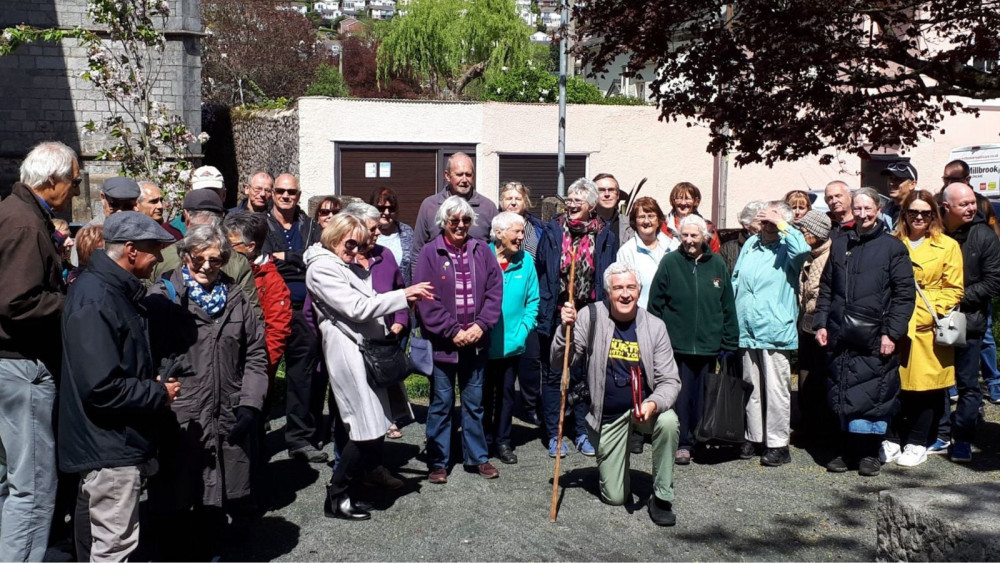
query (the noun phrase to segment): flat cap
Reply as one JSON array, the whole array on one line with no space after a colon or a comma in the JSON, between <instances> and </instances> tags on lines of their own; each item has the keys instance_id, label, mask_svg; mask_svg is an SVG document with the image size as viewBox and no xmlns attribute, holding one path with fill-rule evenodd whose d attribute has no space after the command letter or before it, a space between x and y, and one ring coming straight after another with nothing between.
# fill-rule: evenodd
<instances>
[{"instance_id":1,"label":"flat cap","mask_svg":"<svg viewBox=\"0 0 1000 563\"><path fill-rule=\"evenodd\" d=\"M830 218L824 213L813 208L797 220L795 222L801 229L808 232L820 240L824 241L828 239L832 224Z\"/></svg>"},{"instance_id":2,"label":"flat cap","mask_svg":"<svg viewBox=\"0 0 1000 563\"><path fill-rule=\"evenodd\" d=\"M202 166L193 171L191 175L191 184L192 190L197 190L206 188L217 189L224 188L224 180L223 176L219 170L212 166Z\"/></svg>"},{"instance_id":3,"label":"flat cap","mask_svg":"<svg viewBox=\"0 0 1000 563\"><path fill-rule=\"evenodd\" d=\"M118 176L110 178L104 181L101 188L106 197L114 199L126 200L131 199L138 199L140 196L140 188L137 182L130 178Z\"/></svg>"},{"instance_id":4,"label":"flat cap","mask_svg":"<svg viewBox=\"0 0 1000 563\"><path fill-rule=\"evenodd\" d=\"M221 214L225 212L222 202L218 195L214 191L208 190L191 190L185 196L182 205L183 209L189 211L213 211Z\"/></svg>"},{"instance_id":5,"label":"flat cap","mask_svg":"<svg viewBox=\"0 0 1000 563\"><path fill-rule=\"evenodd\" d=\"M139 212L133 211L123 211L111 215L104 221L103 228L104 241L111 243L118 243L148 241L154 241L164 243L170 243L175 242L174 237L160 226L155 220Z\"/></svg>"}]
</instances>

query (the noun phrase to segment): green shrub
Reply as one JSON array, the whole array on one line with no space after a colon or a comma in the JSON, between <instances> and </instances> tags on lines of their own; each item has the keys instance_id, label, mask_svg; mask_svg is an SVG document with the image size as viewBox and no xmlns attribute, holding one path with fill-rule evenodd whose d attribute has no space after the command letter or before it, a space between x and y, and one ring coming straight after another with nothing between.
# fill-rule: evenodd
<instances>
[{"instance_id":1,"label":"green shrub","mask_svg":"<svg viewBox=\"0 0 1000 563\"><path fill-rule=\"evenodd\" d=\"M425 376L417 374L413 374L406 379L404 383L409 399L429 399L430 393L430 385L429 378Z\"/></svg>"},{"instance_id":2,"label":"green shrub","mask_svg":"<svg viewBox=\"0 0 1000 563\"><path fill-rule=\"evenodd\" d=\"M323 64L318 67L316 74L316 78L307 88L305 92L307 96L345 97L349 97L349 91L347 83L337 68L331 65Z\"/></svg>"}]
</instances>

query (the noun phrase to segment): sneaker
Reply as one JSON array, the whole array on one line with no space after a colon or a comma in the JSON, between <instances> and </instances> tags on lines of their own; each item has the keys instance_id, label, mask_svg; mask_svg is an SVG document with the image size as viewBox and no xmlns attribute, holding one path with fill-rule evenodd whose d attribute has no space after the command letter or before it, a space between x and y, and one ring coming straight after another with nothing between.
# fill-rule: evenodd
<instances>
[{"instance_id":1,"label":"sneaker","mask_svg":"<svg viewBox=\"0 0 1000 563\"><path fill-rule=\"evenodd\" d=\"M596 451L590 442L588 436L579 436L575 442L575 444L579 452L585 456L592 457L596 455Z\"/></svg>"},{"instance_id":2,"label":"sneaker","mask_svg":"<svg viewBox=\"0 0 1000 563\"><path fill-rule=\"evenodd\" d=\"M670 502L661 500L652 495L648 503L648 510L651 520L659 526L674 526L676 523L676 516L672 511L672 505Z\"/></svg>"},{"instance_id":3,"label":"sneaker","mask_svg":"<svg viewBox=\"0 0 1000 563\"><path fill-rule=\"evenodd\" d=\"M838 456L826 464L826 468L828 472L833 473L843 473L847 472L849 468L846 462L842 456Z\"/></svg>"},{"instance_id":4,"label":"sneaker","mask_svg":"<svg viewBox=\"0 0 1000 563\"><path fill-rule=\"evenodd\" d=\"M493 465L488 462L486 462L478 465L478 471L481 476L486 479L495 479L499 477L499 472Z\"/></svg>"},{"instance_id":5,"label":"sneaker","mask_svg":"<svg viewBox=\"0 0 1000 563\"><path fill-rule=\"evenodd\" d=\"M878 476L880 474L881 464L877 458L869 456L861 459L858 471L859 475L870 477Z\"/></svg>"},{"instance_id":6,"label":"sneaker","mask_svg":"<svg viewBox=\"0 0 1000 563\"><path fill-rule=\"evenodd\" d=\"M310 463L326 463L329 461L329 457L327 453L317 449L317 448L310 444L294 450L289 450L289 455L290 457L303 459Z\"/></svg>"},{"instance_id":7,"label":"sneaker","mask_svg":"<svg viewBox=\"0 0 1000 563\"><path fill-rule=\"evenodd\" d=\"M908 467L914 467L923 463L927 460L926 447L912 444L907 444L904 448L902 454L898 456L896 463L901 466Z\"/></svg>"},{"instance_id":8,"label":"sneaker","mask_svg":"<svg viewBox=\"0 0 1000 563\"><path fill-rule=\"evenodd\" d=\"M762 455L760 463L764 466L773 467L777 467L789 463L791 459L789 448L787 446L780 448L768 448L766 452Z\"/></svg>"},{"instance_id":9,"label":"sneaker","mask_svg":"<svg viewBox=\"0 0 1000 563\"><path fill-rule=\"evenodd\" d=\"M367 474L362 481L365 486L385 489L390 490L398 489L404 485L403 481L391 475L389 471L384 466L380 466Z\"/></svg>"},{"instance_id":10,"label":"sneaker","mask_svg":"<svg viewBox=\"0 0 1000 563\"><path fill-rule=\"evenodd\" d=\"M888 440L883 440L878 457L880 462L884 464L892 463L900 457L901 453L900 445Z\"/></svg>"},{"instance_id":11,"label":"sneaker","mask_svg":"<svg viewBox=\"0 0 1000 563\"><path fill-rule=\"evenodd\" d=\"M948 450L950 445L950 441L938 438L935 442L926 448L926 453L929 455L944 455L948 454Z\"/></svg>"},{"instance_id":12,"label":"sneaker","mask_svg":"<svg viewBox=\"0 0 1000 563\"><path fill-rule=\"evenodd\" d=\"M744 460L748 460L752 458L757 455L759 444L754 442L745 441L741 446L739 458Z\"/></svg>"},{"instance_id":13,"label":"sneaker","mask_svg":"<svg viewBox=\"0 0 1000 563\"><path fill-rule=\"evenodd\" d=\"M549 443L548 452L550 457L554 458L558 456L561 457L566 457L568 449L564 441L561 445L561 449L557 455L557 438L552 438Z\"/></svg>"},{"instance_id":14,"label":"sneaker","mask_svg":"<svg viewBox=\"0 0 1000 563\"><path fill-rule=\"evenodd\" d=\"M447 482L447 470L444 468L436 468L431 470L428 476L428 481L432 483L439 484L443 484Z\"/></svg>"},{"instance_id":15,"label":"sneaker","mask_svg":"<svg viewBox=\"0 0 1000 563\"><path fill-rule=\"evenodd\" d=\"M950 457L953 462L962 463L967 463L971 462L972 458L971 445L967 442L956 440L952 445Z\"/></svg>"},{"instance_id":16,"label":"sneaker","mask_svg":"<svg viewBox=\"0 0 1000 563\"><path fill-rule=\"evenodd\" d=\"M691 460L691 454L690 450L686 449L678 449L675 455L675 465L688 465Z\"/></svg>"}]
</instances>

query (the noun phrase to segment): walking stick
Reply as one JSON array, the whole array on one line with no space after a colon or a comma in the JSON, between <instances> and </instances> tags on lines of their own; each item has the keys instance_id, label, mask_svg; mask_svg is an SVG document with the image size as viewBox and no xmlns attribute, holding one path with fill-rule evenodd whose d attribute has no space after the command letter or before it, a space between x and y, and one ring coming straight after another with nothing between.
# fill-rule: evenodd
<instances>
[{"instance_id":1,"label":"walking stick","mask_svg":"<svg viewBox=\"0 0 1000 563\"><path fill-rule=\"evenodd\" d=\"M572 337L573 325L566 326L566 338L561 383L561 398L557 436L555 464L550 512L550 522L555 523L557 516L558 487L561 463L561 452L563 435L567 390L569 382L569 366L573 340ZM570 277L568 287L568 300L572 306L574 294L575 267L576 263L575 258L576 253L574 248L571 252L571 260Z\"/></svg>"}]
</instances>

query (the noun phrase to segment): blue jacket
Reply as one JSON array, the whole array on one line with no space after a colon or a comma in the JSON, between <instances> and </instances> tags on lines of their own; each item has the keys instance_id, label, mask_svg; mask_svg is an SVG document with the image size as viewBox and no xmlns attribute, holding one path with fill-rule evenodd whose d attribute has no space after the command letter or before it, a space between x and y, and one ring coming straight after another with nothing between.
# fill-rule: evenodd
<instances>
[{"instance_id":1,"label":"blue jacket","mask_svg":"<svg viewBox=\"0 0 1000 563\"><path fill-rule=\"evenodd\" d=\"M561 325L556 316L560 304L556 303L559 295L560 281L560 268L563 227L566 216L562 214L553 218L547 226L544 239L540 237L537 255L539 279L539 296L538 333L545 335L551 335L554 327ZM606 297L603 285L603 275L606 268L616 260L617 241L610 229L602 227L596 238L595 261L595 277L596 301L600 302ZM578 309L587 303L575 303Z\"/></svg>"},{"instance_id":2,"label":"blue jacket","mask_svg":"<svg viewBox=\"0 0 1000 563\"><path fill-rule=\"evenodd\" d=\"M503 273L503 289L502 312L499 320L491 332L491 340L489 352L490 360L523 354L529 332L536 327L539 301L538 279L533 260L523 249L513 256L507 268ZM490 248L496 256L496 247L491 242Z\"/></svg>"},{"instance_id":3,"label":"blue jacket","mask_svg":"<svg viewBox=\"0 0 1000 563\"><path fill-rule=\"evenodd\" d=\"M797 332L798 304L797 291L800 271L810 252L810 247L798 230L784 223L784 229L779 229L779 241L767 245L763 244L759 234L748 239L741 251L733 271L732 282L739 325L739 347L749 349L791 350L798 347Z\"/></svg>"}]
</instances>

